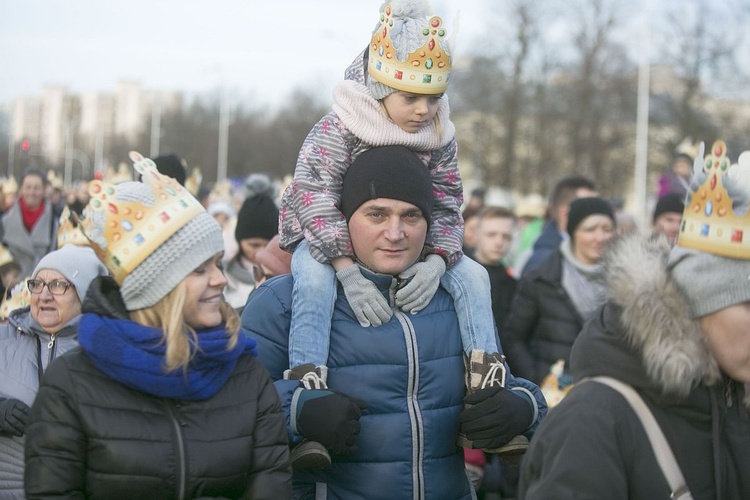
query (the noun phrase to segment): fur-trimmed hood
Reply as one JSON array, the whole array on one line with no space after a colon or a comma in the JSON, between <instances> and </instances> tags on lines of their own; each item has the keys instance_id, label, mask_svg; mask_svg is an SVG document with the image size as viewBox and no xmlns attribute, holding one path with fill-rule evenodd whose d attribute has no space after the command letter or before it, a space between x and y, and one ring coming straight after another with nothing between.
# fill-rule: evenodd
<instances>
[{"instance_id":1,"label":"fur-trimmed hood","mask_svg":"<svg viewBox=\"0 0 750 500\"><path fill-rule=\"evenodd\" d=\"M637 387L648 387L666 396L684 397L700 383L711 385L721 378L718 365L709 350L700 329L698 321L690 319L688 301L666 269L670 248L664 237L647 239L637 233L619 238L611 244L604 258L605 276L609 303L586 324L574 348L571 358L571 367L577 379L595 375L608 375L617 377Z\"/></svg>"}]
</instances>

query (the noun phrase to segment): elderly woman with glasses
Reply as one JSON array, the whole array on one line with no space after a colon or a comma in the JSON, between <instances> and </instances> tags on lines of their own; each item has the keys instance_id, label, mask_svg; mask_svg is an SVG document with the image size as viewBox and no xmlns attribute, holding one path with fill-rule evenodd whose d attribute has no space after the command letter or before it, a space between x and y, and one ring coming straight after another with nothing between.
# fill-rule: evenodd
<instances>
[{"instance_id":1,"label":"elderly woman with glasses","mask_svg":"<svg viewBox=\"0 0 750 500\"><path fill-rule=\"evenodd\" d=\"M27 283L31 296L30 306L10 312L8 323L0 326L0 498L23 498L24 454L24 437L29 408L35 400L42 375L52 361L59 356L77 345L77 335L83 300L91 282L98 276L108 273L91 248L68 245L46 255L40 260Z\"/></svg>"}]
</instances>

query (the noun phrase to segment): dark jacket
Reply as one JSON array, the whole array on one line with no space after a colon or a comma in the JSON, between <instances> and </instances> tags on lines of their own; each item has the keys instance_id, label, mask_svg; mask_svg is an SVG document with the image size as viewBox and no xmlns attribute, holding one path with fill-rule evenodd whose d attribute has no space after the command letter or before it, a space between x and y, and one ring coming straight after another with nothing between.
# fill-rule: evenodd
<instances>
[{"instance_id":1,"label":"dark jacket","mask_svg":"<svg viewBox=\"0 0 750 500\"><path fill-rule=\"evenodd\" d=\"M79 347L55 361L47 371L32 411L27 431L25 488L28 498L44 498L57 495L107 499L162 498L174 499L203 497L286 499L291 495L289 456L285 426L278 397L266 370L254 357L246 355L240 357L229 379L216 394L207 400L183 401L161 398L129 388L98 370Z\"/></svg>"},{"instance_id":2,"label":"dark jacket","mask_svg":"<svg viewBox=\"0 0 750 500\"><path fill-rule=\"evenodd\" d=\"M328 363L328 387L363 400L368 406L361 419L361 431L357 439L358 452L349 457L334 456L331 468L318 472L294 472L295 498L314 498L316 493L332 498L435 499L471 499L470 485L464 470L464 462L456 441L465 390L462 346L453 299L440 287L430 304L416 315L406 314L394 308L394 317L381 327L360 327L340 285L332 319ZM257 339L261 359L275 380L285 410L289 411L294 393L300 386L298 381L280 380L288 366L288 336L291 311L292 277L288 275L271 279L262 285L251 295L243 312L243 326ZM529 430L529 436L546 409L539 389L527 382L508 375L507 386L535 397L535 423ZM392 302L396 280L390 276L376 275L363 271ZM300 436L292 434L292 440L300 440Z\"/></svg>"},{"instance_id":3,"label":"dark jacket","mask_svg":"<svg viewBox=\"0 0 750 500\"><path fill-rule=\"evenodd\" d=\"M504 333L509 319L512 301L517 287L517 280L508 274L507 269L501 264L493 265L489 265L481 264L488 272L491 288L492 311L499 334L502 346L506 344Z\"/></svg>"},{"instance_id":4,"label":"dark jacket","mask_svg":"<svg viewBox=\"0 0 750 500\"><path fill-rule=\"evenodd\" d=\"M512 305L507 329L501 333L503 346L512 370L516 375L538 383L548 374L553 363L560 359L564 359L568 368L570 351L583 325L582 319L562 285L562 254L558 249L533 271L520 279Z\"/></svg>"},{"instance_id":5,"label":"dark jacket","mask_svg":"<svg viewBox=\"0 0 750 500\"><path fill-rule=\"evenodd\" d=\"M616 244L606 261L608 290L612 299L589 320L575 345L571 359L574 377L579 383L549 415L536 434L524 459L518 498L581 498L644 499L669 498L669 489L639 420L624 399L612 389L595 382L579 382L584 377L606 374L632 385L644 399L665 435L695 499L750 499L750 420L747 415L750 401L742 386L720 374L716 363L707 348L697 321L688 319L688 304L666 272L667 245L646 244L636 238Z\"/></svg>"},{"instance_id":6,"label":"dark jacket","mask_svg":"<svg viewBox=\"0 0 750 500\"><path fill-rule=\"evenodd\" d=\"M563 239L554 220L548 220L543 227L542 231L533 246L533 252L523 267L521 276L522 278L526 276L543 262L548 256L556 251Z\"/></svg>"}]
</instances>

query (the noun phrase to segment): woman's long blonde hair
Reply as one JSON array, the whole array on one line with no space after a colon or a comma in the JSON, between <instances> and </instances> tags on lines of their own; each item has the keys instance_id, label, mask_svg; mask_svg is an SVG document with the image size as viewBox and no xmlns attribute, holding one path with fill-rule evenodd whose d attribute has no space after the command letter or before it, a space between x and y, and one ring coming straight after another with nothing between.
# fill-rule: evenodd
<instances>
[{"instance_id":1,"label":"woman's long blonde hair","mask_svg":"<svg viewBox=\"0 0 750 500\"><path fill-rule=\"evenodd\" d=\"M163 333L163 341L166 345L166 354L164 362L166 371L170 372L181 368L185 371L189 363L195 355L198 343L198 335L194 329L185 323L183 313L186 295L184 280L153 306L132 311L129 316L131 320L142 325L161 329ZM240 333L240 320L238 314L229 304L222 300L220 304L220 310L227 334L227 350L234 348L238 341Z\"/></svg>"}]
</instances>

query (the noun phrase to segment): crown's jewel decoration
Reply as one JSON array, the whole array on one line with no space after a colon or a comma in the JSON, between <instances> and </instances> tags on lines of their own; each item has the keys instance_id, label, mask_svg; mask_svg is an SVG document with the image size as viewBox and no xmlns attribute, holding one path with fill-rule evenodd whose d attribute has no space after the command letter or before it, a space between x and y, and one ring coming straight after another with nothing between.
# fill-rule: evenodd
<instances>
[{"instance_id":1,"label":"crown's jewel decoration","mask_svg":"<svg viewBox=\"0 0 750 500\"><path fill-rule=\"evenodd\" d=\"M379 28L373 34L369 52L368 72L371 77L383 84L401 91L423 94L440 94L446 91L452 66L450 54L441 47L440 41L447 44L446 32L440 17L432 16L421 32L425 40L424 44L408 54L405 61L399 61L395 54L397 50L389 34L394 25L392 5L386 4L381 12Z\"/></svg>"},{"instance_id":2,"label":"crown's jewel decoration","mask_svg":"<svg viewBox=\"0 0 750 500\"><path fill-rule=\"evenodd\" d=\"M686 204L678 242L680 246L694 249L721 256L742 259L750 259L750 216L747 209L750 202L750 150L741 154L737 164L732 164L727 154L726 145L723 141L717 140L704 158L696 157L693 183L693 192ZM697 171L700 164L701 171Z\"/></svg>"},{"instance_id":3,"label":"crown's jewel decoration","mask_svg":"<svg viewBox=\"0 0 750 500\"><path fill-rule=\"evenodd\" d=\"M96 179L89 184L90 201L84 212L84 217L80 222L81 229L100 259L118 284L163 243L192 219L205 210L198 200L174 179L159 173L154 162L136 152L131 152L129 157L133 160L135 170L142 175L142 181L149 189L149 199L145 200L129 192L120 185L113 185Z\"/></svg>"}]
</instances>

